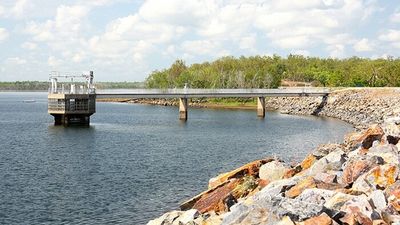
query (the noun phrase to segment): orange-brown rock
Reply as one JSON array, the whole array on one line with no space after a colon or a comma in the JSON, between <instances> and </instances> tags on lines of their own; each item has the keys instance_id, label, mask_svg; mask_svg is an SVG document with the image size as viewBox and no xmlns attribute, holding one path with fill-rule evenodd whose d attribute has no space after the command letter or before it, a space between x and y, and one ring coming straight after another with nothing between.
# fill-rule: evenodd
<instances>
[{"instance_id":1,"label":"orange-brown rock","mask_svg":"<svg viewBox=\"0 0 400 225\"><path fill-rule=\"evenodd\" d=\"M316 185L316 187L320 189L331 190L340 190L344 187L340 184L336 183L327 183L319 181L315 181Z\"/></svg>"},{"instance_id":2,"label":"orange-brown rock","mask_svg":"<svg viewBox=\"0 0 400 225\"><path fill-rule=\"evenodd\" d=\"M362 148L367 149L369 149L372 145L375 140L381 141L382 137L383 137L384 133L383 129L378 125L373 125L363 132L361 133L356 133L358 132L351 133L345 137L345 143L349 148L353 148L357 146L359 144L361 144Z\"/></svg>"},{"instance_id":3,"label":"orange-brown rock","mask_svg":"<svg viewBox=\"0 0 400 225\"><path fill-rule=\"evenodd\" d=\"M243 177L247 175L252 176L257 176L259 171L259 168L264 164L273 161L273 160L274 159L270 158L269 159L265 159L254 161L234 170L220 175L214 178L210 179L209 184L209 189L211 189L223 183L232 178L238 178Z\"/></svg>"},{"instance_id":4,"label":"orange-brown rock","mask_svg":"<svg viewBox=\"0 0 400 225\"><path fill-rule=\"evenodd\" d=\"M373 220L373 225L389 225L383 220Z\"/></svg>"},{"instance_id":5,"label":"orange-brown rock","mask_svg":"<svg viewBox=\"0 0 400 225\"><path fill-rule=\"evenodd\" d=\"M304 170L309 168L314 164L317 159L314 155L311 154L307 156L301 163L301 165L300 163L302 169Z\"/></svg>"},{"instance_id":6,"label":"orange-brown rock","mask_svg":"<svg viewBox=\"0 0 400 225\"><path fill-rule=\"evenodd\" d=\"M389 187L388 187L385 192L386 195L390 206L397 211L400 212L400 181L398 181Z\"/></svg>"},{"instance_id":7,"label":"orange-brown rock","mask_svg":"<svg viewBox=\"0 0 400 225\"><path fill-rule=\"evenodd\" d=\"M372 168L377 165L372 157L367 159L354 159L348 163L346 167L344 169L342 177L342 183L346 185L352 184L358 177L367 172Z\"/></svg>"},{"instance_id":8,"label":"orange-brown rock","mask_svg":"<svg viewBox=\"0 0 400 225\"><path fill-rule=\"evenodd\" d=\"M298 224L300 225L331 225L332 223L332 219L326 214L324 213L319 216L313 217L308 219L301 223Z\"/></svg>"},{"instance_id":9,"label":"orange-brown rock","mask_svg":"<svg viewBox=\"0 0 400 225\"><path fill-rule=\"evenodd\" d=\"M258 183L258 185L260 188L261 189L268 185L270 182L266 180L262 180L260 179Z\"/></svg>"},{"instance_id":10,"label":"orange-brown rock","mask_svg":"<svg viewBox=\"0 0 400 225\"><path fill-rule=\"evenodd\" d=\"M316 183L314 179L311 177L307 177L307 178L301 181L287 191L286 190L285 196L290 198L294 198L301 194L305 189L313 188L316 187Z\"/></svg>"},{"instance_id":11,"label":"orange-brown rock","mask_svg":"<svg viewBox=\"0 0 400 225\"><path fill-rule=\"evenodd\" d=\"M196 209L201 213L210 212L208 211L222 212L227 210L225 205L226 201L230 196L231 191L234 190L239 183L239 179L232 179L224 185L222 185L207 193L204 193L194 204L192 208Z\"/></svg>"},{"instance_id":12,"label":"orange-brown rock","mask_svg":"<svg viewBox=\"0 0 400 225\"><path fill-rule=\"evenodd\" d=\"M373 225L373 223L371 219L362 213L354 207L354 211L348 213L342 218L339 220L345 224L352 225Z\"/></svg>"},{"instance_id":13,"label":"orange-brown rock","mask_svg":"<svg viewBox=\"0 0 400 225\"><path fill-rule=\"evenodd\" d=\"M377 186L381 188L385 188L395 183L397 177L399 173L399 171L398 166L394 165L387 164L385 165L377 166L372 169L371 170L366 177L366 179L369 183Z\"/></svg>"},{"instance_id":14,"label":"orange-brown rock","mask_svg":"<svg viewBox=\"0 0 400 225\"><path fill-rule=\"evenodd\" d=\"M283 176L284 179L290 178L296 175L300 172L302 171L302 170L301 166L296 166L296 167L288 169Z\"/></svg>"}]
</instances>

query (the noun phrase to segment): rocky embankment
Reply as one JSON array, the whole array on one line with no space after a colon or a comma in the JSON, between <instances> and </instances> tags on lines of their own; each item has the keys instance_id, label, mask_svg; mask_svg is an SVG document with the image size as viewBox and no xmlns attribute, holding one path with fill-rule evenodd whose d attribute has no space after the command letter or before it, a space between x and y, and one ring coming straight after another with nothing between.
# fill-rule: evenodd
<instances>
[{"instance_id":1,"label":"rocky embankment","mask_svg":"<svg viewBox=\"0 0 400 225\"><path fill-rule=\"evenodd\" d=\"M385 119L399 115L400 115L400 104L396 104L400 98L400 89L394 89L390 88L386 89L382 88L383 89L348 89L336 91L332 93L327 97L285 97L271 98L267 100L266 104L270 109L278 110L283 113L305 115L316 115L337 118L352 124L357 128L365 128L374 123L382 123Z\"/></svg>"},{"instance_id":2,"label":"rocky embankment","mask_svg":"<svg viewBox=\"0 0 400 225\"><path fill-rule=\"evenodd\" d=\"M287 113L323 115L338 118L349 122L362 129L346 136L343 143L322 145L313 151L298 165L289 165L277 159L271 158L254 161L237 169L210 179L208 189L181 205L181 211L171 211L156 219L149 222L148 225L228 225L241 224L245 225L268 224L295 225L328 224L365 224L369 225L388 224L400 224L400 125L398 101L400 94L395 91L354 90L336 92L326 99L320 98L279 98L269 99L268 104Z\"/></svg>"},{"instance_id":3,"label":"rocky embankment","mask_svg":"<svg viewBox=\"0 0 400 225\"><path fill-rule=\"evenodd\" d=\"M276 159L266 159L255 161L228 173L222 174L210 180L209 189L181 205L182 211L173 211L165 214L157 219L150 221L148 225L217 224L229 225L240 224L280 224L285 225L306 224L365 224L369 225L382 224L400 224L400 181L399 172L400 156L398 148L400 147L400 123L389 123L374 125L365 130L347 135L343 144L333 144L323 145L316 149L302 162L294 166L290 166Z\"/></svg>"}]
</instances>

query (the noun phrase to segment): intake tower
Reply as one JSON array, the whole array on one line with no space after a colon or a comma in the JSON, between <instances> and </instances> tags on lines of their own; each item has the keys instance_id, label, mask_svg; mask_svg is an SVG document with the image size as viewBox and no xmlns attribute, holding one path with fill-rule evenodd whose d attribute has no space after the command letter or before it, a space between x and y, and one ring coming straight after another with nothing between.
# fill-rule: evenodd
<instances>
[{"instance_id":1,"label":"intake tower","mask_svg":"<svg viewBox=\"0 0 400 225\"><path fill-rule=\"evenodd\" d=\"M62 74L59 72L52 72L50 75L50 85L48 96L48 113L54 117L54 124L68 126L73 124L82 125L90 125L90 116L96 112L96 93L93 79L94 79L93 71L90 71L89 74L74 75L72 74Z\"/></svg>"}]
</instances>

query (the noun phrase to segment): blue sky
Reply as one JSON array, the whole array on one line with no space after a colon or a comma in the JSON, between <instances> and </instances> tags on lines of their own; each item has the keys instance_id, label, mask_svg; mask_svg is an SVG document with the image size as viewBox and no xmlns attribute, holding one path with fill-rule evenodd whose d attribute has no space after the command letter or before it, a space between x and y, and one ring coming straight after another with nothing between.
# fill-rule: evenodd
<instances>
[{"instance_id":1,"label":"blue sky","mask_svg":"<svg viewBox=\"0 0 400 225\"><path fill-rule=\"evenodd\" d=\"M279 0L145 0L0 0L0 81L31 80L47 80L50 71L74 72L95 71L96 81L142 81L151 71L167 67L177 59L184 59L188 64L213 60L220 57L230 55L236 56L267 55L277 54L283 56L290 54L299 54L310 56L341 58L355 56L373 58L400 57L400 2L396 0Z\"/></svg>"}]
</instances>

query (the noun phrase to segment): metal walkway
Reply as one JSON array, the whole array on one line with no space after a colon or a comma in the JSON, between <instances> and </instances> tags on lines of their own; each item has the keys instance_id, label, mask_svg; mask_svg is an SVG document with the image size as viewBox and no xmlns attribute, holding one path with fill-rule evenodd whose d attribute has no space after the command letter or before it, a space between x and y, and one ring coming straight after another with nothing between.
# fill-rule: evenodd
<instances>
[{"instance_id":1,"label":"metal walkway","mask_svg":"<svg viewBox=\"0 0 400 225\"><path fill-rule=\"evenodd\" d=\"M101 91L97 90L96 96L98 99L121 98L138 98L136 99L145 98L200 98L204 97L213 98L240 97L290 97L313 96L324 96L330 93L329 89L323 88L294 88L272 89L191 89L135 89L124 91Z\"/></svg>"}]
</instances>

